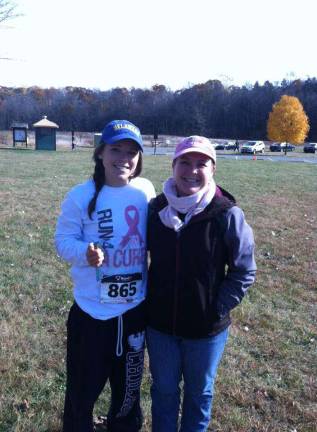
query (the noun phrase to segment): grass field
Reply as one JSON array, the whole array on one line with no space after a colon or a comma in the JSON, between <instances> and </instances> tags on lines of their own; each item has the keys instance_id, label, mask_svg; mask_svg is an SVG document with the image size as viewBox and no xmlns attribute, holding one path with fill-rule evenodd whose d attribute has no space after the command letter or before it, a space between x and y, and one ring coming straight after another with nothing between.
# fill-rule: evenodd
<instances>
[{"instance_id":1,"label":"grass field","mask_svg":"<svg viewBox=\"0 0 317 432\"><path fill-rule=\"evenodd\" d=\"M216 177L217 182L234 194L239 204L245 211L248 221L254 229L257 247L256 253L258 268L257 281L244 301L234 312L230 339L218 374L212 427L219 432L317 432L317 308L316 304L317 282L317 177L316 166L300 163L276 163L260 161L219 160ZM92 171L91 152L39 152L20 150L0 150L0 265L0 432L55 432L60 431L65 381L65 323L72 300L71 284L67 265L56 255L52 239L61 200L70 187L87 179ZM163 180L170 174L170 160L166 157L145 157L143 175L151 179L160 192ZM144 431L150 431L150 377L147 369L142 383L145 417ZM105 414L108 401L106 390L96 406L96 415Z\"/></svg>"}]
</instances>

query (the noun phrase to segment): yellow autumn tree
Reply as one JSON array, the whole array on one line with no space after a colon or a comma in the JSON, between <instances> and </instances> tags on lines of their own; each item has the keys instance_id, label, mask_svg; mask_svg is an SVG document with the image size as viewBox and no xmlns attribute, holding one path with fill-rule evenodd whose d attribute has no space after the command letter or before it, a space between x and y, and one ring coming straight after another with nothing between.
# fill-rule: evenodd
<instances>
[{"instance_id":1,"label":"yellow autumn tree","mask_svg":"<svg viewBox=\"0 0 317 432\"><path fill-rule=\"evenodd\" d=\"M295 144L299 144L303 143L308 133L310 127L308 118L301 103L297 97L283 95L279 101L273 105L273 108L269 116L267 124L267 134L269 140L281 142L287 142Z\"/></svg>"}]
</instances>

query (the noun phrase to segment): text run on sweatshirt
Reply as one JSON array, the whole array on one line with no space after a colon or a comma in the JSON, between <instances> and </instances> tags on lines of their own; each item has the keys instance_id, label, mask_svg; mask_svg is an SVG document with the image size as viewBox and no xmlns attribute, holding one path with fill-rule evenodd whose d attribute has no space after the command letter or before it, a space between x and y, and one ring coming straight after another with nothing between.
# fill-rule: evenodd
<instances>
[{"instance_id":1,"label":"text run on sweatshirt","mask_svg":"<svg viewBox=\"0 0 317 432\"><path fill-rule=\"evenodd\" d=\"M62 204L55 234L55 244L59 255L71 264L71 274L74 286L74 298L80 308L94 318L104 320L118 316L137 305L145 298L147 281L147 260L146 231L148 202L155 196L154 187L149 180L138 177L125 186L117 187L104 186L99 193L95 209L91 220L88 215L88 205L94 194L95 190L94 182L90 180L71 189L66 196ZM89 243L93 243L103 250L105 258L102 266L97 269L87 264L86 253Z\"/></svg>"}]
</instances>

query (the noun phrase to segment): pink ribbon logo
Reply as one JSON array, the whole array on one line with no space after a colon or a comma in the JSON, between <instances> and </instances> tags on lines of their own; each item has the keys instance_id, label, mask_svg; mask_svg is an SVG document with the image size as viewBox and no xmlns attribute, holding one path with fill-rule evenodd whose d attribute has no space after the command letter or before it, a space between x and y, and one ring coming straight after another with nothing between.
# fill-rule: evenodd
<instances>
[{"instance_id":1,"label":"pink ribbon logo","mask_svg":"<svg viewBox=\"0 0 317 432\"><path fill-rule=\"evenodd\" d=\"M130 240L132 236L137 236L139 240L141 246L144 242L140 233L138 229L139 218L139 214L137 209L135 206L131 205L126 207L125 212L125 218L129 228L127 234L123 237L119 246L123 248L127 245ZM133 217L130 213L134 213Z\"/></svg>"}]
</instances>

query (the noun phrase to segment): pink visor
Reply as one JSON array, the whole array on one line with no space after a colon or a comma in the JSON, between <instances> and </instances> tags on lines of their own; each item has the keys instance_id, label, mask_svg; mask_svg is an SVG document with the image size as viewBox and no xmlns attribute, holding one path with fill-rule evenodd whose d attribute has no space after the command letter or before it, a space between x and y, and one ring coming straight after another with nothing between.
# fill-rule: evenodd
<instances>
[{"instance_id":1,"label":"pink visor","mask_svg":"<svg viewBox=\"0 0 317 432\"><path fill-rule=\"evenodd\" d=\"M182 140L176 147L174 155L173 160L184 154L192 152L200 153L205 155L212 159L215 165L216 163L216 153L214 147L208 139L204 137L198 136L191 136Z\"/></svg>"}]
</instances>

